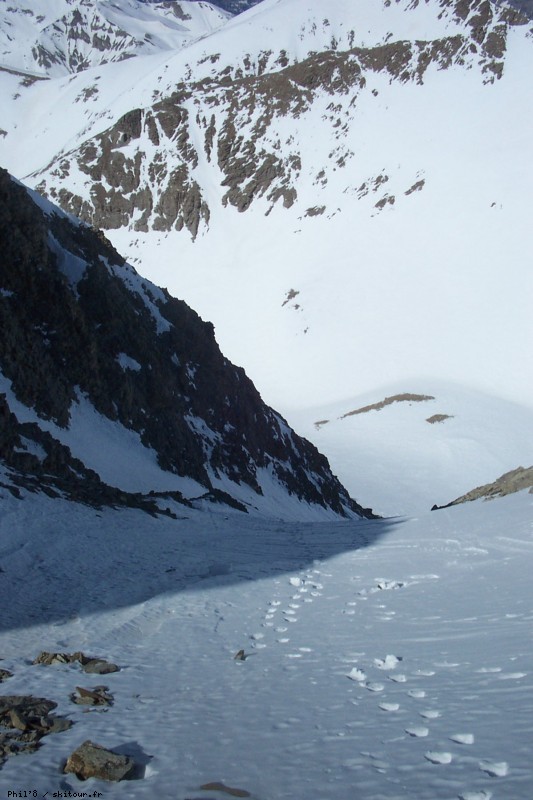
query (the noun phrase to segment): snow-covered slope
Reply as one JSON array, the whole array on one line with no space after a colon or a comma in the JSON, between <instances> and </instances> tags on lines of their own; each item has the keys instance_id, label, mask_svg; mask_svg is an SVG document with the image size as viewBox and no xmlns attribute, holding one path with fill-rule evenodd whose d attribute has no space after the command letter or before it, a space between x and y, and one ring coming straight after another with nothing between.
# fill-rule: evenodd
<instances>
[{"instance_id":1,"label":"snow-covered slope","mask_svg":"<svg viewBox=\"0 0 533 800\"><path fill-rule=\"evenodd\" d=\"M302 409L293 413L293 423L302 435L312 439L323 452L327 452L334 471L348 488L357 491L376 512L385 516L423 513L435 505L443 505L477 486L490 483L504 473L521 465L527 468L533 461L533 410L529 407L464 386L428 378L406 381L333 404Z\"/></svg>"},{"instance_id":2,"label":"snow-covered slope","mask_svg":"<svg viewBox=\"0 0 533 800\"><path fill-rule=\"evenodd\" d=\"M155 53L161 51L174 51L211 32L225 23L230 15L207 2L193 2L186 0L145 4L139 0L69 0L39 0L28 3L23 0L17 0L0 10L0 67L36 75L56 77L107 63Z\"/></svg>"},{"instance_id":3,"label":"snow-covered slope","mask_svg":"<svg viewBox=\"0 0 533 800\"><path fill-rule=\"evenodd\" d=\"M442 503L531 459L510 460L529 447L529 413L508 414L509 403L531 408L533 393L532 361L523 351L533 339L530 213L532 106L523 100L530 95L533 60L531 22L504 3L424 0L387 2L331 0L326 10L319 0L265 0L178 52L164 51L29 86L9 72L0 75L6 102L0 157L67 208L103 228L139 270L213 320L222 349L250 372L265 398L336 457L334 425L314 431L315 410L327 406L344 410L378 401L394 391L435 394L434 385L456 385L465 391L464 420L481 392L505 420L522 420L508 431L508 441L523 440L523 448L505 448L503 435L491 446L473 429L461 429L461 439L475 443L467 460L454 445L443 473L440 438L452 427L423 425L423 449L436 464L424 472L448 481L421 493L416 477L403 476L413 502ZM338 473L378 475L383 467L363 461L369 450L359 428L342 426L348 456L333 464ZM374 481L381 507L399 510L400 490L390 506L387 485Z\"/></svg>"},{"instance_id":4,"label":"snow-covered slope","mask_svg":"<svg viewBox=\"0 0 533 800\"><path fill-rule=\"evenodd\" d=\"M22 504L1 491L4 512L0 520L2 571L0 578L2 668L13 674L3 683L3 694L44 697L58 704L56 712L74 723L70 730L45 736L37 753L8 757L0 771L0 791L35 790L41 796L55 792L101 792L106 799L207 798L222 800L229 795L212 784L238 789L242 798L287 800L364 798L371 800L530 800L533 783L530 745L533 734L533 612L531 495L526 494L421 515L419 519L330 524L282 525L240 517L190 512L180 522L154 519L132 511L95 511L63 502L29 496ZM135 779L114 783L62 774L65 759L87 739L135 759ZM84 674L78 664L32 665L41 650L84 653L114 661L121 670L105 676ZM89 689L104 684L114 699L112 706L78 706L68 699L78 686ZM245 661L233 659L243 649Z\"/></svg>"}]
</instances>

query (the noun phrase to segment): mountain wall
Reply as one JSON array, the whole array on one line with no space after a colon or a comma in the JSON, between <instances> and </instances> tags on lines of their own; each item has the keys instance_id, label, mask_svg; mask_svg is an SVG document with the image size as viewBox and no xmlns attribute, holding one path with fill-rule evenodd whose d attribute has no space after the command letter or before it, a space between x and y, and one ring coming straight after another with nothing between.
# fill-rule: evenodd
<instances>
[{"instance_id":1,"label":"mountain wall","mask_svg":"<svg viewBox=\"0 0 533 800\"><path fill-rule=\"evenodd\" d=\"M190 47L169 65L173 79L165 89L165 73L153 82L152 101L131 108L107 128L94 135L81 134L81 143L73 149L63 148L49 163L32 175L31 182L65 209L103 229L128 228L136 232L184 230L193 237L208 230L212 211L222 205L244 212L256 204L268 215L275 206L290 208L296 203L301 214L323 213L328 182L335 180L334 172L350 170L355 158L353 120L373 95L379 108L382 78L398 86L422 86L438 72L461 70L478 72L481 84L493 84L502 78L509 37L515 27L528 28L528 18L508 5L500 6L488 0L454 0L408 3L396 1L383 6L379 15L371 8L346 12L335 2L326 14L318 5L304 10L298 2L286 3L287 15L294 14L300 33L297 47L282 32L275 38L268 32L279 25L279 6L267 2L226 24L218 35ZM308 178L313 166L301 127L307 119L310 131L317 120L331 144L313 174L311 191ZM97 75L92 86L85 86L78 101L91 107L102 88ZM376 198L379 211L396 200L386 190ZM251 38L248 53L237 37L240 29ZM356 188L361 196L376 188L363 182ZM259 49L254 40L262 30L265 44ZM414 180L405 190L423 188L423 182ZM408 39L410 15L416 34ZM366 13L369 17L367 36L362 31ZM309 137L319 139L317 129Z\"/></svg>"},{"instance_id":2,"label":"mountain wall","mask_svg":"<svg viewBox=\"0 0 533 800\"><path fill-rule=\"evenodd\" d=\"M259 497L269 493L272 484L294 499L342 514L363 513L331 473L326 459L310 444L293 433L281 417L265 405L245 372L229 363L219 351L211 324L203 321L188 306L143 279L120 257L104 236L53 208L13 180L5 170L0 173L0 240L4 251L0 271L0 366L17 402L60 430L71 428L73 409L82 402L89 405L98 417L137 434L144 449L155 452L160 470L191 480L208 493L223 485L228 494L242 486ZM9 452L12 466L17 466L8 434L14 422L3 398L4 456Z\"/></svg>"}]
</instances>

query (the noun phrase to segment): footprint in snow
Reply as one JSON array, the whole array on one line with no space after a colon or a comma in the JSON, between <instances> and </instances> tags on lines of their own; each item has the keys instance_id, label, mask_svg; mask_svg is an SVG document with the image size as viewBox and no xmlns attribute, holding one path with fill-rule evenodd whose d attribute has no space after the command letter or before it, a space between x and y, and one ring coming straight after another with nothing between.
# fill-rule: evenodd
<instances>
[{"instance_id":1,"label":"footprint in snow","mask_svg":"<svg viewBox=\"0 0 533 800\"><path fill-rule=\"evenodd\" d=\"M378 705L380 709L386 712L395 712L399 710L400 708L400 704L398 703L382 703Z\"/></svg>"},{"instance_id":2,"label":"footprint in snow","mask_svg":"<svg viewBox=\"0 0 533 800\"><path fill-rule=\"evenodd\" d=\"M441 716L441 712L437 710L424 710L426 711L419 712L419 714L422 718L427 719L435 719L440 717Z\"/></svg>"},{"instance_id":3,"label":"footprint in snow","mask_svg":"<svg viewBox=\"0 0 533 800\"><path fill-rule=\"evenodd\" d=\"M387 591L400 589L405 587L407 585L403 582L394 580L378 579L376 587L374 587L369 591L372 593L379 591Z\"/></svg>"},{"instance_id":4,"label":"footprint in snow","mask_svg":"<svg viewBox=\"0 0 533 800\"><path fill-rule=\"evenodd\" d=\"M372 692L382 692L385 688L384 684L376 682L367 682L365 686L365 688Z\"/></svg>"},{"instance_id":5,"label":"footprint in snow","mask_svg":"<svg viewBox=\"0 0 533 800\"><path fill-rule=\"evenodd\" d=\"M403 674L396 674L398 675L394 675L388 676L390 680L396 683L403 683L407 682L407 677Z\"/></svg>"},{"instance_id":6,"label":"footprint in snow","mask_svg":"<svg viewBox=\"0 0 533 800\"><path fill-rule=\"evenodd\" d=\"M475 739L474 735L470 733L457 733L459 734L454 734L449 737L450 740L458 744L466 745L470 745L474 743Z\"/></svg>"},{"instance_id":7,"label":"footprint in snow","mask_svg":"<svg viewBox=\"0 0 533 800\"><path fill-rule=\"evenodd\" d=\"M453 759L452 753L446 752L428 751L424 754L424 758L434 764L442 765L446 765L451 763Z\"/></svg>"},{"instance_id":8,"label":"footprint in snow","mask_svg":"<svg viewBox=\"0 0 533 800\"><path fill-rule=\"evenodd\" d=\"M426 692L424 690L416 689L412 689L407 692L408 696L418 699L423 698L426 696Z\"/></svg>"},{"instance_id":9,"label":"footprint in snow","mask_svg":"<svg viewBox=\"0 0 533 800\"><path fill-rule=\"evenodd\" d=\"M385 658L378 658L374 659L374 663L377 668L381 670L392 670L396 668L397 664L403 660L402 657L395 656L390 654L385 656Z\"/></svg>"},{"instance_id":10,"label":"footprint in snow","mask_svg":"<svg viewBox=\"0 0 533 800\"><path fill-rule=\"evenodd\" d=\"M354 667L347 675L348 678L352 680L357 682L361 682L365 681L367 676L364 671L356 667Z\"/></svg>"},{"instance_id":11,"label":"footprint in snow","mask_svg":"<svg viewBox=\"0 0 533 800\"><path fill-rule=\"evenodd\" d=\"M414 738L421 738L429 736L429 728L422 726L411 726L413 727L405 728L405 732L410 736Z\"/></svg>"},{"instance_id":12,"label":"footprint in snow","mask_svg":"<svg viewBox=\"0 0 533 800\"><path fill-rule=\"evenodd\" d=\"M493 793L487 790L482 790L480 791L468 791L458 796L459 800L491 800Z\"/></svg>"},{"instance_id":13,"label":"footprint in snow","mask_svg":"<svg viewBox=\"0 0 533 800\"><path fill-rule=\"evenodd\" d=\"M493 777L503 777L508 774L509 768L507 762L501 762L483 761L479 763L479 768L490 776Z\"/></svg>"},{"instance_id":14,"label":"footprint in snow","mask_svg":"<svg viewBox=\"0 0 533 800\"><path fill-rule=\"evenodd\" d=\"M285 644L290 642L290 639L288 638L279 638L277 641L278 643Z\"/></svg>"}]
</instances>

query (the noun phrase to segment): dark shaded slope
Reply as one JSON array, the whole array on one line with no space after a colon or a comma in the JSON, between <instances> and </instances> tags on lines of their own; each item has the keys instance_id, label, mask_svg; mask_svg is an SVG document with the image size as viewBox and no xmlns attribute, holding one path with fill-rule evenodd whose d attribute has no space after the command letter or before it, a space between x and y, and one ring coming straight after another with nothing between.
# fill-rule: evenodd
<instances>
[{"instance_id":1,"label":"dark shaded slope","mask_svg":"<svg viewBox=\"0 0 533 800\"><path fill-rule=\"evenodd\" d=\"M369 514L354 502L331 472L327 461L313 445L297 436L274 411L266 406L245 372L229 363L220 352L212 328L185 304L144 280L116 253L103 235L69 217L26 190L4 171L0 172L0 241L3 245L0 266L0 366L20 401L63 428L69 425L71 403L83 394L100 414L138 433L144 446L154 449L161 468L178 475L192 478L210 491L213 477L226 477L262 495L261 475L269 474L291 495L342 514L351 512Z\"/></svg>"}]
</instances>

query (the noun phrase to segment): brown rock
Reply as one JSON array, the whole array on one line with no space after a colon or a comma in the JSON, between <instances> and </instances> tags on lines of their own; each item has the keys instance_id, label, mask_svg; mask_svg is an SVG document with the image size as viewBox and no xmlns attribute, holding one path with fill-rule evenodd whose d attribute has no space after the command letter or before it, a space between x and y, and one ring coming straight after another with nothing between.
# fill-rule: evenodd
<instances>
[{"instance_id":1,"label":"brown rock","mask_svg":"<svg viewBox=\"0 0 533 800\"><path fill-rule=\"evenodd\" d=\"M92 674L107 674L119 671L120 668L115 664L101 659L92 659L83 665L84 672Z\"/></svg>"},{"instance_id":2,"label":"brown rock","mask_svg":"<svg viewBox=\"0 0 533 800\"><path fill-rule=\"evenodd\" d=\"M210 782L212 783L205 784L200 787L202 790L211 791L218 791L226 793L234 797L244 798L251 797L250 793L245 790L227 786L220 782Z\"/></svg>"},{"instance_id":3,"label":"brown rock","mask_svg":"<svg viewBox=\"0 0 533 800\"><path fill-rule=\"evenodd\" d=\"M84 705L98 706L107 705L111 705L113 701L113 696L107 692L107 687L103 686L98 686L91 690L80 687L76 687L77 695L74 693L70 696L73 703Z\"/></svg>"},{"instance_id":4,"label":"brown rock","mask_svg":"<svg viewBox=\"0 0 533 800\"><path fill-rule=\"evenodd\" d=\"M117 754L97 744L87 740L70 755L64 768L64 773L74 773L79 778L83 780L93 777L103 780L114 781L120 781L127 777L135 767L135 763L129 756Z\"/></svg>"}]
</instances>

